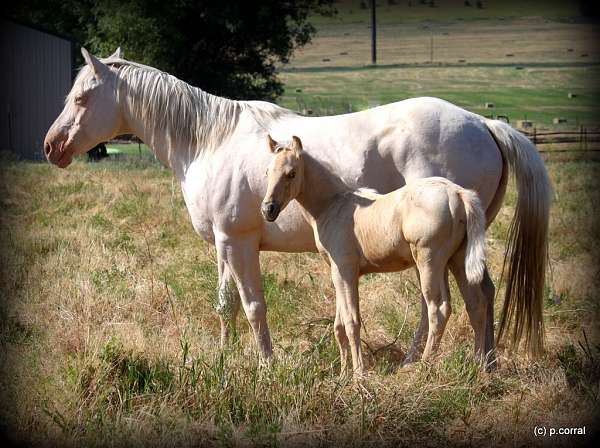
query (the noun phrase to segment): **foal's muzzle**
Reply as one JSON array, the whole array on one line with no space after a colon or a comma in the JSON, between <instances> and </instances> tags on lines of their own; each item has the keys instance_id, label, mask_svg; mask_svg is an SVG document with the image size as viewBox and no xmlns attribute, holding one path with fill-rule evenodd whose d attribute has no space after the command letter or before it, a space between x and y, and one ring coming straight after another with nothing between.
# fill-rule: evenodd
<instances>
[{"instance_id":1,"label":"foal's muzzle","mask_svg":"<svg viewBox=\"0 0 600 448\"><path fill-rule=\"evenodd\" d=\"M266 221L272 222L276 220L280 212L280 205L273 201L269 202L263 202L261 207L261 211Z\"/></svg>"}]
</instances>

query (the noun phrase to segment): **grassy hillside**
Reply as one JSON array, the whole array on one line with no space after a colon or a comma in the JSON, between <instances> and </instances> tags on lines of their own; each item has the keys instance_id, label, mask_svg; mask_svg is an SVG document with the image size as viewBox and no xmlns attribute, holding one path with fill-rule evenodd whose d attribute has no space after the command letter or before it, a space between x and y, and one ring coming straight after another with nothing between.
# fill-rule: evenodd
<instances>
[{"instance_id":1,"label":"grassy hillside","mask_svg":"<svg viewBox=\"0 0 600 448\"><path fill-rule=\"evenodd\" d=\"M317 116L355 111L416 96L433 96L443 98L468 110L484 115L507 115L513 124L521 119L533 120L538 127L557 127L551 124L554 117L562 117L568 120L562 127L571 128L583 125L594 127L599 125L600 88L594 84L600 75L600 67L528 67L519 71L512 67L493 67L398 67L286 72L281 75L286 87L280 102L283 106L306 114L312 112ZM494 103L493 109L485 109L485 103ZM568 93L574 93L577 97L569 98Z\"/></svg>"},{"instance_id":2,"label":"grassy hillside","mask_svg":"<svg viewBox=\"0 0 600 448\"><path fill-rule=\"evenodd\" d=\"M536 362L501 350L499 370L484 375L471 360L472 334L460 295L453 284L453 313L437 360L406 370L398 369L419 317L418 295L413 272L368 276L361 281L364 350L370 375L363 385L338 378L339 361L332 329L334 309L326 266L316 254L262 254L263 278L276 358L272 368L261 368L245 316L240 315L238 342L222 352L218 347L219 329L215 309L217 279L214 249L194 234L178 187L170 172L134 158L132 162L75 163L68 171L46 165L2 161L1 170L0 264L1 302L0 420L16 439L44 445L191 446L203 441L208 446L232 446L252 442L272 447L304 442L353 446L397 442L487 446L491 443L541 445L548 441L533 435L534 426L586 426L592 433L594 413L598 408L600 361L596 323L600 317L597 268L600 249L597 218L588 204L598 201L599 165L580 162L548 163L556 194L551 223L551 265L544 313L548 331L547 354ZM513 210L515 194L512 188L507 195L507 205L488 232L489 259L494 281L498 280L506 230ZM587 440L571 436L554 440L565 445Z\"/></svg>"},{"instance_id":3,"label":"grassy hillside","mask_svg":"<svg viewBox=\"0 0 600 448\"><path fill-rule=\"evenodd\" d=\"M485 8L465 7L463 2L438 1L434 9L415 0L410 8L405 1L392 5L382 1L378 9L377 68L371 67L370 26L369 10L359 9L360 2L341 2L336 4L339 14L331 18L316 17L312 20L318 31L311 44L298 51L288 65L281 66L281 78L287 87L280 103L285 106L305 113L320 115L346 112L417 96L439 96L477 113L507 115L513 121L527 117L541 127L553 127L553 118L568 118L565 127L573 128L582 124L593 127L600 125L598 73L600 61L600 49L596 44L600 38L600 25L581 18L577 3L570 2L508 2L483 2ZM486 102L496 104L495 110L483 110ZM568 98L568 93L575 93L577 98Z\"/></svg>"}]
</instances>

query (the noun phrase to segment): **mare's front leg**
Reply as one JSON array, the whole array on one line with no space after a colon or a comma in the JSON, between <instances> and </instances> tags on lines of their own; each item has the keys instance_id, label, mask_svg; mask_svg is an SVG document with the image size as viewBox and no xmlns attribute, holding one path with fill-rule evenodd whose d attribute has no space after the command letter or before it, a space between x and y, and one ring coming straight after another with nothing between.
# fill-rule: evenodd
<instances>
[{"instance_id":1,"label":"mare's front leg","mask_svg":"<svg viewBox=\"0 0 600 448\"><path fill-rule=\"evenodd\" d=\"M240 305L240 296L231 271L223 259L218 256L218 271L219 275L218 302L216 310L219 315L221 327L221 347L223 347L228 343L232 333L235 334L237 317Z\"/></svg>"},{"instance_id":2,"label":"mare's front leg","mask_svg":"<svg viewBox=\"0 0 600 448\"><path fill-rule=\"evenodd\" d=\"M352 357L354 373L359 377L364 375L364 366L361 349L360 332L360 326L361 322L360 318L358 288L358 270L357 266L347 265L338 266L332 259L331 266L331 273L336 292L336 309L338 309L341 321L349 344ZM340 343L341 356L345 356L342 348L342 344ZM336 329L336 336L337 331L341 326Z\"/></svg>"},{"instance_id":3,"label":"mare's front leg","mask_svg":"<svg viewBox=\"0 0 600 448\"><path fill-rule=\"evenodd\" d=\"M229 236L221 233L215 240L219 259L226 265L224 269L228 269L237 287L245 314L251 326L260 352L263 359L267 360L272 355L272 345L266 317L266 306L263 293L259 259L259 242L260 234L249 233L242 236Z\"/></svg>"}]
</instances>

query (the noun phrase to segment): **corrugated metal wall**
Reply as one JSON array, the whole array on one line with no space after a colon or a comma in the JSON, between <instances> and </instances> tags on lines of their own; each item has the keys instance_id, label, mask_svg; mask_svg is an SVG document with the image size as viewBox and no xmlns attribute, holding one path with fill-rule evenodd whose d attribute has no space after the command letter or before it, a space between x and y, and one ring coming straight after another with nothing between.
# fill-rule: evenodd
<instances>
[{"instance_id":1,"label":"corrugated metal wall","mask_svg":"<svg viewBox=\"0 0 600 448\"><path fill-rule=\"evenodd\" d=\"M14 151L20 159L43 159L43 142L46 132L63 107L65 95L69 92L72 81L72 45L71 41L21 25L0 20L0 59L2 63L0 70L0 149Z\"/></svg>"}]
</instances>

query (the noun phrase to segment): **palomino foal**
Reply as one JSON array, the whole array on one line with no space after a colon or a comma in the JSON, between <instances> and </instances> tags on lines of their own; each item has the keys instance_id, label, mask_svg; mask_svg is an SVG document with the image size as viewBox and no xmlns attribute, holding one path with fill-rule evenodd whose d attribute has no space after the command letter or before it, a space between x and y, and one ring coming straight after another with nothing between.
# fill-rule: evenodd
<instances>
[{"instance_id":1,"label":"palomino foal","mask_svg":"<svg viewBox=\"0 0 600 448\"><path fill-rule=\"evenodd\" d=\"M360 346L360 321L358 287L358 277L366 273L399 271L416 265L423 294L426 302L429 326L423 359L430 357L439 344L451 311L450 298L446 272L450 260L460 266L469 283L476 284L481 281L485 267L485 215L477 194L440 177L418 179L399 189L384 195L366 189L352 190L332 174L330 170L304 151L300 139L294 136L289 146L280 145L268 136L270 150L274 155L268 169L268 187L262 206L263 217L268 221L274 221L291 200L295 199L313 230L317 247L329 263L336 292L336 314L334 328L341 355L342 374L345 370L349 345L352 357L354 372L358 375L365 373ZM476 340L476 352L483 357L484 340ZM460 249L466 237L466 258Z\"/></svg>"}]
</instances>

